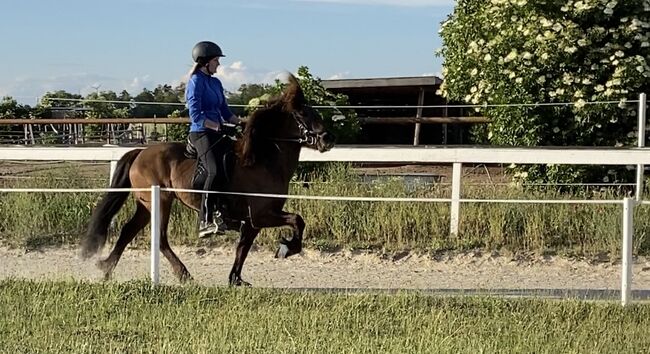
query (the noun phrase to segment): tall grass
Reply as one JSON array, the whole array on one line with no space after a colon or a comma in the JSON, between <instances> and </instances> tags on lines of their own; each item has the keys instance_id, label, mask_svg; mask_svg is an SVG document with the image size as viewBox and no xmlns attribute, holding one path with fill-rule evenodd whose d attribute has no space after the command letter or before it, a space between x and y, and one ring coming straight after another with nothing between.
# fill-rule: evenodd
<instances>
[{"instance_id":1,"label":"tall grass","mask_svg":"<svg viewBox=\"0 0 650 354\"><path fill-rule=\"evenodd\" d=\"M432 252L443 250L466 250L476 248L517 252L555 253L582 256L608 254L617 257L620 249L622 210L621 205L587 204L524 204L502 203L462 203L461 209L460 232L453 238L449 233L449 203L329 201L321 201L292 199L287 203L287 210L300 213L307 223L305 238L306 246L321 249L362 248L386 251L413 250ZM0 240L14 246L36 247L51 244L75 244L82 236L92 208L100 196L94 193L0 193ZM394 178L378 183L361 183L360 179L346 164L334 164L312 177L310 184L294 183L290 193L304 195L329 195L336 196L449 198L449 185L429 184L416 187L407 186L402 179ZM561 193L555 190L536 190L514 186L464 186L462 198L492 199L623 199L623 192L609 190L569 193ZM170 227L170 239L173 244L195 245L201 242L196 236L196 212L175 204ZM41 183L28 180L11 183L15 187L103 187L106 181L77 178L72 172L63 172L67 179L48 178L40 179ZM643 255L650 254L650 217L646 206L638 206L635 213L635 253ZM271 247L277 244L279 230L273 229L263 231L257 241L261 245ZM129 201L126 208L118 215L115 225L119 228L133 213L133 202ZM233 242L238 236L232 233L218 242ZM145 243L147 237L138 237L136 242Z\"/></svg>"},{"instance_id":2,"label":"tall grass","mask_svg":"<svg viewBox=\"0 0 650 354\"><path fill-rule=\"evenodd\" d=\"M537 353L642 353L650 347L650 306L641 303L623 309L618 303L599 303L571 300L562 301L473 297L428 296L414 292L403 292L393 295L378 293L314 293L267 289L249 289L151 286L144 282L91 284L85 283L42 282L2 280L0 287L0 349L8 353L72 352L79 353L149 353L230 353L478 353L514 352Z\"/></svg>"}]
</instances>

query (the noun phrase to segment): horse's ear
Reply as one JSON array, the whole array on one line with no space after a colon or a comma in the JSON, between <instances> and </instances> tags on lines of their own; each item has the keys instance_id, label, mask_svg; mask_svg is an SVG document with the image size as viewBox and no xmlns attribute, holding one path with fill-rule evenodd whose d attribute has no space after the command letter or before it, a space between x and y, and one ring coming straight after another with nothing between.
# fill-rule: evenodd
<instances>
[{"instance_id":1,"label":"horse's ear","mask_svg":"<svg viewBox=\"0 0 650 354\"><path fill-rule=\"evenodd\" d=\"M293 74L289 74L288 84L283 95L283 99L286 106L292 110L296 110L300 108L306 104L306 100L303 92L298 81Z\"/></svg>"}]
</instances>

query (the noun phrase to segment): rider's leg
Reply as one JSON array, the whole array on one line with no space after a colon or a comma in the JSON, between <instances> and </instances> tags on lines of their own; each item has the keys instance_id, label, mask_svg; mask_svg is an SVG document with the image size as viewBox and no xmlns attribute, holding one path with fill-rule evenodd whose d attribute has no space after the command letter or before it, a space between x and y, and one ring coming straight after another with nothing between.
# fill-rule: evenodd
<instances>
[{"instance_id":1,"label":"rider's leg","mask_svg":"<svg viewBox=\"0 0 650 354\"><path fill-rule=\"evenodd\" d=\"M214 183L217 176L218 168L218 159L217 146L221 136L215 132L201 132L199 133L191 133L190 137L197 150L198 156L205 169L206 177L203 189L209 191L214 190ZM212 193L203 193L200 214L199 236L205 236L217 232L219 226L213 218L214 213L215 199L216 194Z\"/></svg>"}]
</instances>

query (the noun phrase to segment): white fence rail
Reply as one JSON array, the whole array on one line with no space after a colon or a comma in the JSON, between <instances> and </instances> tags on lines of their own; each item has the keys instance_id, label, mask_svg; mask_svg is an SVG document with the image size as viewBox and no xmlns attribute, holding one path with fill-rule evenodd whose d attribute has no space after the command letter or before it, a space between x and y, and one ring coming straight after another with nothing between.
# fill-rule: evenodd
<instances>
[{"instance_id":1,"label":"white fence rail","mask_svg":"<svg viewBox=\"0 0 650 354\"><path fill-rule=\"evenodd\" d=\"M642 196L644 175L643 170L644 165L650 165L650 149L642 147L620 148L560 148L552 147L506 148L471 146L460 147L432 146L375 147L371 146L341 146L324 153L305 148L301 153L300 161L323 162L331 161L348 162L388 162L453 164L452 183L450 234L457 234L460 210L462 163L486 163L507 164L511 163L528 164L614 165L628 165L637 167L637 202ZM111 161L111 179L117 162L122 155L135 148L131 147L104 146L106 147L16 147L0 148L0 160L21 160L106 161Z\"/></svg>"}]
</instances>

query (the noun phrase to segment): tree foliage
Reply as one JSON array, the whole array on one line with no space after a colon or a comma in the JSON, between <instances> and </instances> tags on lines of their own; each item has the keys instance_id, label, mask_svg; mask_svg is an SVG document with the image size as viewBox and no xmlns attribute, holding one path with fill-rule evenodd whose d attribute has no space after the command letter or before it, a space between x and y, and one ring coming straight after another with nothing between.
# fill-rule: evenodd
<instances>
[{"instance_id":1,"label":"tree foliage","mask_svg":"<svg viewBox=\"0 0 650 354\"><path fill-rule=\"evenodd\" d=\"M336 135L338 143L350 143L354 141L360 131L360 125L355 112L350 109L339 109L334 107L349 105L348 98L346 95L333 93L327 90L322 86L321 79L312 75L307 66L302 66L298 68L297 77L302 89L309 104L316 106L332 106L332 108L318 109L323 119L326 127ZM248 111L251 112L258 106L263 104L271 98L281 93L285 84L276 79L275 85L267 87L264 93L248 101Z\"/></svg>"},{"instance_id":2,"label":"tree foliage","mask_svg":"<svg viewBox=\"0 0 650 354\"><path fill-rule=\"evenodd\" d=\"M628 101L637 99L639 93L649 91L650 73L650 0L535 0L458 0L454 11L442 26L443 49L439 52L444 57L442 94L449 99L479 105L553 103L570 103L572 105L489 107L478 110L492 120L487 129L487 139L491 144L517 146L616 146L633 145L636 139L637 107ZM518 167L516 176L532 180L567 182L602 180L609 181L623 179L625 174L610 168L604 176L602 168L569 166L537 166L533 167ZM616 104L589 104L602 101Z\"/></svg>"}]
</instances>

